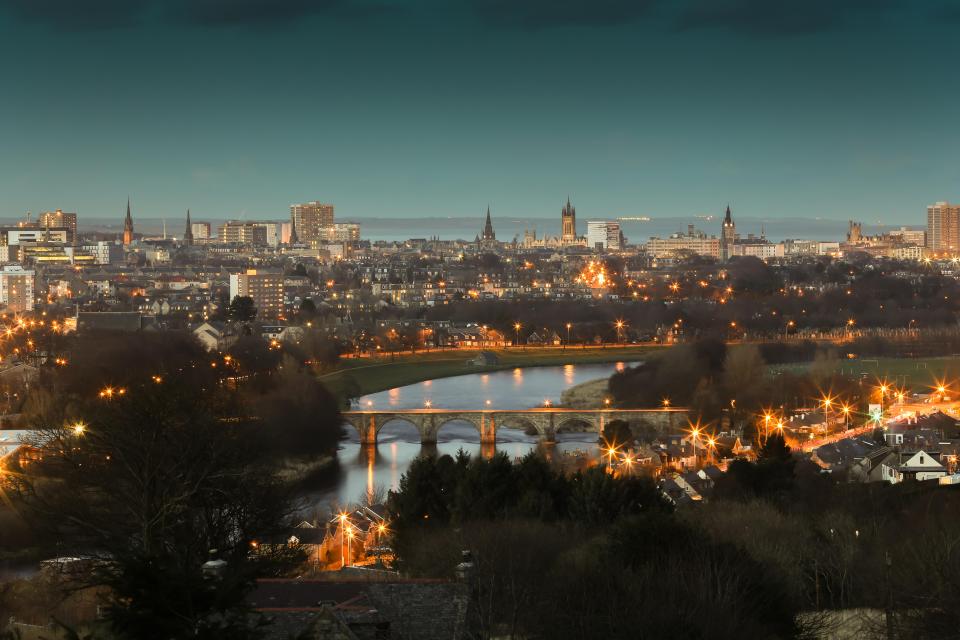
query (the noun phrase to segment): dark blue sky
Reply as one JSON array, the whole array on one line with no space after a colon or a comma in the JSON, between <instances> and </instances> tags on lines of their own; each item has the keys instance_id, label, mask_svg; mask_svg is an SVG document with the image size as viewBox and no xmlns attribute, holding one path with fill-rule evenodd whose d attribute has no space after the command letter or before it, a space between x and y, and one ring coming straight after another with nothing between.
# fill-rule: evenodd
<instances>
[{"instance_id":1,"label":"dark blue sky","mask_svg":"<svg viewBox=\"0 0 960 640\"><path fill-rule=\"evenodd\" d=\"M555 217L569 192L582 216L718 214L728 201L741 216L809 216L918 224L932 200L960 198L958 53L955 44L960 15L955 3L896 0L589 0L167 0L0 0L0 57L2 61L0 217L59 207L93 217L122 215L128 193L140 217L178 216L189 206L196 218L285 216L290 202L317 199L336 203L338 216L481 216L488 202L497 216Z\"/></svg>"}]
</instances>

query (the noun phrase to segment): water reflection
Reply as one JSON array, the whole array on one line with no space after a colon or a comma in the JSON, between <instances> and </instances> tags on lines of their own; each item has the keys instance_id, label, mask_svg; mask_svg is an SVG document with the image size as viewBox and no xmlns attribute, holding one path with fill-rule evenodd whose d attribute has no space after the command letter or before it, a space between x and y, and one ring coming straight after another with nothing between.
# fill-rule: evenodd
<instances>
[{"instance_id":1,"label":"water reflection","mask_svg":"<svg viewBox=\"0 0 960 640\"><path fill-rule=\"evenodd\" d=\"M559 433L553 444L541 445L538 437L524 433L522 424L498 425L496 444L481 444L478 430L468 422L450 421L438 432L436 444L421 446L416 428L405 421L397 420L386 423L379 433L377 445L361 445L356 430L348 429L339 451L340 471L336 487L314 496L318 503L343 503L361 500L366 493L381 489L396 489L403 474L415 458L422 454L455 455L461 450L473 456L490 457L500 450L513 459L518 459L537 448L548 460L573 465L582 465L598 459L596 433ZM373 409L380 407L394 409L422 408L429 401L434 407L465 409L520 409L543 405L546 400L557 405L564 390L582 382L610 375L624 364L574 365L520 369L439 379L369 395L359 399L358 408Z\"/></svg>"}]
</instances>

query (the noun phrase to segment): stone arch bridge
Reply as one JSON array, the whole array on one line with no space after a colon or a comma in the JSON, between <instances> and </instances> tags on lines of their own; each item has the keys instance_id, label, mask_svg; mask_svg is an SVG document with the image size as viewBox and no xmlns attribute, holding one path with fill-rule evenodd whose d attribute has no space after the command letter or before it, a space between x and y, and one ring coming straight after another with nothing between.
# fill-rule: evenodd
<instances>
[{"instance_id":1,"label":"stone arch bridge","mask_svg":"<svg viewBox=\"0 0 960 640\"><path fill-rule=\"evenodd\" d=\"M533 429L545 440L552 441L557 433L566 428L577 426L600 434L606 423L615 420L632 422L643 419L662 431L676 430L685 425L686 409L680 408L645 409L597 409L593 410L554 408L536 408L520 410L454 410L425 408L404 410L360 410L343 412L344 419L358 431L362 444L376 444L377 435L383 426L392 421L399 420L412 424L420 434L422 444L436 444L438 431L446 424L453 421L468 422L476 428L480 435L481 443L489 444L496 441L497 428Z\"/></svg>"}]
</instances>

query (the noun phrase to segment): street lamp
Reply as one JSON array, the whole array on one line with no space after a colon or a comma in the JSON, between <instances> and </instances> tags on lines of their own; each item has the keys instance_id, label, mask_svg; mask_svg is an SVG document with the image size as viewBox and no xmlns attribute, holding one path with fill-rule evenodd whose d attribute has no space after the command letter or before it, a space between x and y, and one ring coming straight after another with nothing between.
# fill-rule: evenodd
<instances>
[{"instance_id":1,"label":"street lamp","mask_svg":"<svg viewBox=\"0 0 960 640\"><path fill-rule=\"evenodd\" d=\"M822 400L824 410L825 424L826 428L829 429L829 410L833 403L833 399L829 396L825 396Z\"/></svg>"},{"instance_id":2,"label":"street lamp","mask_svg":"<svg viewBox=\"0 0 960 640\"><path fill-rule=\"evenodd\" d=\"M521 322L516 322L514 325L516 339L515 337L515 345L519 346L519 332L522 326Z\"/></svg>"},{"instance_id":3,"label":"street lamp","mask_svg":"<svg viewBox=\"0 0 960 640\"><path fill-rule=\"evenodd\" d=\"M697 464L697 441L700 431L700 427L693 427L691 431L691 439L693 448L694 468L696 468Z\"/></svg>"},{"instance_id":4,"label":"street lamp","mask_svg":"<svg viewBox=\"0 0 960 640\"><path fill-rule=\"evenodd\" d=\"M569 345L570 343L570 335L572 324L568 322L567 324L566 322L567 338L567 343L565 344Z\"/></svg>"},{"instance_id":5,"label":"street lamp","mask_svg":"<svg viewBox=\"0 0 960 640\"><path fill-rule=\"evenodd\" d=\"M852 408L848 405L844 404L841 409L844 415L845 430L849 428L849 416Z\"/></svg>"},{"instance_id":6,"label":"street lamp","mask_svg":"<svg viewBox=\"0 0 960 640\"><path fill-rule=\"evenodd\" d=\"M880 410L879 415L882 419L884 409L883 408L884 399L887 392L889 388L885 382L879 386L880 398Z\"/></svg>"},{"instance_id":7,"label":"street lamp","mask_svg":"<svg viewBox=\"0 0 960 640\"><path fill-rule=\"evenodd\" d=\"M341 570L345 565L344 542L344 537L345 529L348 517L346 513L340 513L339 516L340 529L341 551Z\"/></svg>"},{"instance_id":8,"label":"street lamp","mask_svg":"<svg viewBox=\"0 0 960 640\"><path fill-rule=\"evenodd\" d=\"M618 343L623 344L622 331L625 324L622 320L618 320L614 323L617 330L617 335Z\"/></svg>"}]
</instances>

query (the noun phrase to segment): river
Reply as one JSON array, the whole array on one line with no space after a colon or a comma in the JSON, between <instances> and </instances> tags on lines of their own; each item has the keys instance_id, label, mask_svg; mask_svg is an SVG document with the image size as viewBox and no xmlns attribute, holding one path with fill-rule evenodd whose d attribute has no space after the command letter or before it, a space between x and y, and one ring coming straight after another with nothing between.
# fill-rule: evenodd
<instances>
[{"instance_id":1,"label":"river","mask_svg":"<svg viewBox=\"0 0 960 640\"><path fill-rule=\"evenodd\" d=\"M623 363L518 368L496 372L472 374L426 381L364 396L358 400L358 407L364 409L402 409L423 408L427 402L436 409L489 409L512 410L543 406L546 400L557 406L564 390L586 381L608 376L624 367ZM372 489L396 489L403 474L415 458L424 452L454 455L461 449L472 455L489 454L492 450L487 446L482 452L478 432L470 423L450 422L439 431L436 447L425 448L420 445L418 432L412 425L398 420L386 424L380 431L376 448L360 446L358 434L348 426L338 452L339 472L333 487L314 495L312 500L318 508L360 501ZM552 456L569 456L574 453L582 453L584 458L595 458L597 454L597 435L593 433L560 433L550 448ZM538 438L514 429L502 428L497 431L496 450L505 452L512 458L518 458L537 448Z\"/></svg>"}]
</instances>

